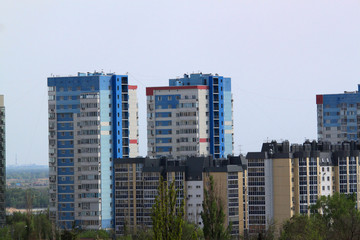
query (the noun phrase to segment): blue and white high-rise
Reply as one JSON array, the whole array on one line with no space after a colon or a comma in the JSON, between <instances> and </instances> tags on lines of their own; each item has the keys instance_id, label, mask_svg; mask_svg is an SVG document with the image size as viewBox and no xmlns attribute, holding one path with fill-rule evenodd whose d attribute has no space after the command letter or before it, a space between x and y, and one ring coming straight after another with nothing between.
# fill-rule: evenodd
<instances>
[{"instance_id":1,"label":"blue and white high-rise","mask_svg":"<svg viewBox=\"0 0 360 240\"><path fill-rule=\"evenodd\" d=\"M329 141L334 144L344 141L358 140L360 136L360 85L358 85L358 91L346 92L339 94L330 94L318 95L316 96L317 112L317 119L318 141Z\"/></svg>"},{"instance_id":2,"label":"blue and white high-rise","mask_svg":"<svg viewBox=\"0 0 360 240\"><path fill-rule=\"evenodd\" d=\"M87 229L110 229L114 227L115 207L114 197L115 193L113 159L118 158L138 156L138 112L136 91L137 87L128 85L128 75L107 74L100 72L80 73L76 76L64 77L48 77L49 139L50 216L60 228L72 228L74 223L76 227Z\"/></svg>"},{"instance_id":3,"label":"blue and white high-rise","mask_svg":"<svg viewBox=\"0 0 360 240\"><path fill-rule=\"evenodd\" d=\"M197 73L199 74L185 74L183 78L169 79L169 86L163 87L148 87L146 90L147 97L148 143L148 156L153 157L167 156L170 155L176 158L180 158L190 156L212 155L215 159L222 158L226 158L228 154L233 154L233 114L231 86L231 78L227 78L217 75Z\"/></svg>"}]
</instances>

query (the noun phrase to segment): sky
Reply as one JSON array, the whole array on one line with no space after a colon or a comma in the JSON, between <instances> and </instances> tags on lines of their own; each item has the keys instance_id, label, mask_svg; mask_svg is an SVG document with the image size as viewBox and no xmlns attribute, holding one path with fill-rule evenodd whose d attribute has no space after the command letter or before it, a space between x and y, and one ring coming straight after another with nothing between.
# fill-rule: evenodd
<instances>
[{"instance_id":1,"label":"sky","mask_svg":"<svg viewBox=\"0 0 360 240\"><path fill-rule=\"evenodd\" d=\"M228 0L219 1L189 0L174 1L142 0L131 1L109 0L96 1L92 0L16 0L2 0L0 10L0 94L5 95L6 115L6 147L7 165L36 164L46 165L48 161L47 79L51 74L64 76L75 75L79 72L103 71L129 75L129 83L138 86L140 141L140 155L146 156L146 105L145 86L167 86L169 78L179 77L186 73L216 73L231 78L234 103L234 154L245 154L250 151L260 151L263 142L273 140L288 140L292 143L302 143L306 139L317 139L315 95L357 90L360 74L360 1L310 0L295 1Z\"/></svg>"}]
</instances>

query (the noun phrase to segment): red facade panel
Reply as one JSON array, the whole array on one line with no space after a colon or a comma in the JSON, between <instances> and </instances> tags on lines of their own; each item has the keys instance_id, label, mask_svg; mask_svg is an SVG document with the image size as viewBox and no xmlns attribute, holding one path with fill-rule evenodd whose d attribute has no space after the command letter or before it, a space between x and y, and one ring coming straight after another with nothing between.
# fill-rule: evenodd
<instances>
[{"instance_id":1,"label":"red facade panel","mask_svg":"<svg viewBox=\"0 0 360 240\"><path fill-rule=\"evenodd\" d=\"M137 140L135 139L131 139L130 142L130 144L137 144Z\"/></svg>"},{"instance_id":2,"label":"red facade panel","mask_svg":"<svg viewBox=\"0 0 360 240\"><path fill-rule=\"evenodd\" d=\"M316 104L323 104L323 95L316 95Z\"/></svg>"}]
</instances>

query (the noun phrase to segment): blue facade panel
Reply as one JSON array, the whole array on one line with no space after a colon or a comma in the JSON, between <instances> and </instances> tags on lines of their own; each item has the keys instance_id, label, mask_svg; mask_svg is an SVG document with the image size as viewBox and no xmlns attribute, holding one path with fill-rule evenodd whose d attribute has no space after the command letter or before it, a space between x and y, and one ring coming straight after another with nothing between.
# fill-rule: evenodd
<instances>
[{"instance_id":1,"label":"blue facade panel","mask_svg":"<svg viewBox=\"0 0 360 240\"><path fill-rule=\"evenodd\" d=\"M72 221L74 220L74 216L73 213L69 212L62 212L60 216L59 214L59 220L65 220ZM68 226L69 224L66 224L67 229L68 228L71 228L72 227L70 223L70 226ZM71 223L72 223L73 222L68 222Z\"/></svg>"},{"instance_id":2,"label":"blue facade panel","mask_svg":"<svg viewBox=\"0 0 360 240\"><path fill-rule=\"evenodd\" d=\"M73 150L58 150L58 156L59 158L66 157L73 157L74 153L73 155Z\"/></svg>"},{"instance_id":3,"label":"blue facade panel","mask_svg":"<svg viewBox=\"0 0 360 240\"><path fill-rule=\"evenodd\" d=\"M58 193L74 193L74 189L73 186L68 185L64 185L62 186L58 186Z\"/></svg>"},{"instance_id":4,"label":"blue facade panel","mask_svg":"<svg viewBox=\"0 0 360 240\"><path fill-rule=\"evenodd\" d=\"M58 184L74 184L74 177L72 176L58 176Z\"/></svg>"},{"instance_id":5,"label":"blue facade panel","mask_svg":"<svg viewBox=\"0 0 360 240\"><path fill-rule=\"evenodd\" d=\"M73 124L71 123L58 123L57 126L57 130L66 131L74 130L73 129Z\"/></svg>"},{"instance_id":6,"label":"blue facade panel","mask_svg":"<svg viewBox=\"0 0 360 240\"><path fill-rule=\"evenodd\" d=\"M58 168L58 176L67 175L65 176L71 175L72 177L74 173L73 171L73 167L60 167L62 168Z\"/></svg>"},{"instance_id":7,"label":"blue facade panel","mask_svg":"<svg viewBox=\"0 0 360 240\"><path fill-rule=\"evenodd\" d=\"M102 218L101 222L102 228L106 229L112 227L110 223L113 218L111 205L113 204L112 191L111 187L112 183L110 177L112 174L111 167L112 169L112 153L109 151L114 147L109 143L112 139L112 135L101 135L100 143L102 147L101 148L101 190L103 195L101 208ZM112 78L108 77L109 78L101 78L100 81L100 122L112 122L113 117L109 115L112 111L112 107L110 108L110 104L113 104L112 99L113 98L111 89L112 85ZM108 126L101 126L101 131L112 131L112 125ZM111 98L108 97L111 95Z\"/></svg>"},{"instance_id":8,"label":"blue facade panel","mask_svg":"<svg viewBox=\"0 0 360 240\"><path fill-rule=\"evenodd\" d=\"M209 113L210 131L210 153L216 158L223 158L225 150L224 127L224 86L223 77L219 76L209 76L209 109L210 115Z\"/></svg>"},{"instance_id":9,"label":"blue facade panel","mask_svg":"<svg viewBox=\"0 0 360 240\"><path fill-rule=\"evenodd\" d=\"M73 121L73 113L57 113L57 120L58 122L65 121L70 122L68 121Z\"/></svg>"},{"instance_id":10,"label":"blue facade panel","mask_svg":"<svg viewBox=\"0 0 360 240\"><path fill-rule=\"evenodd\" d=\"M72 148L74 147L73 142L72 140L68 141L59 141L58 144L58 149L63 149Z\"/></svg>"},{"instance_id":11,"label":"blue facade panel","mask_svg":"<svg viewBox=\"0 0 360 240\"><path fill-rule=\"evenodd\" d=\"M172 129L158 129L155 131L156 135L167 135L172 134Z\"/></svg>"},{"instance_id":12,"label":"blue facade panel","mask_svg":"<svg viewBox=\"0 0 360 240\"><path fill-rule=\"evenodd\" d=\"M155 101L155 105L156 109L173 109L178 108L179 104L179 101L180 95L163 95L159 96L156 96Z\"/></svg>"},{"instance_id":13,"label":"blue facade panel","mask_svg":"<svg viewBox=\"0 0 360 240\"><path fill-rule=\"evenodd\" d=\"M68 203L61 203L63 204L58 204L58 211L74 211L74 204Z\"/></svg>"},{"instance_id":14,"label":"blue facade panel","mask_svg":"<svg viewBox=\"0 0 360 240\"><path fill-rule=\"evenodd\" d=\"M58 165L59 167L66 166L74 166L73 159L71 158L58 158Z\"/></svg>"},{"instance_id":15,"label":"blue facade panel","mask_svg":"<svg viewBox=\"0 0 360 240\"><path fill-rule=\"evenodd\" d=\"M58 134L57 137L58 140L72 140L73 138L73 134L72 136L70 132L63 132L62 134Z\"/></svg>"},{"instance_id":16,"label":"blue facade panel","mask_svg":"<svg viewBox=\"0 0 360 240\"><path fill-rule=\"evenodd\" d=\"M113 157L116 158L121 158L123 155L122 141L123 137L123 128L122 123L123 125L122 116L122 111L123 107L127 107L128 106L123 106L122 101L122 93L128 93L127 76L118 75L114 75L112 81L112 93L113 93L112 97L113 101L113 124L114 128L113 135ZM123 82L127 85L122 85L122 81Z\"/></svg>"},{"instance_id":17,"label":"blue facade panel","mask_svg":"<svg viewBox=\"0 0 360 240\"><path fill-rule=\"evenodd\" d=\"M70 202L70 203L74 201L74 194L58 194L58 201L61 202Z\"/></svg>"}]
</instances>

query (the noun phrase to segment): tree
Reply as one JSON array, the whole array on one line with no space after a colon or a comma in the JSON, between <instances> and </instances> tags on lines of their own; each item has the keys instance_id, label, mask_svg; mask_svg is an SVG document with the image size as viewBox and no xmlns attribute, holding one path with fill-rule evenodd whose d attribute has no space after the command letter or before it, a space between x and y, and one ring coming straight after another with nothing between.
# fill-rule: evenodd
<instances>
[{"instance_id":1,"label":"tree","mask_svg":"<svg viewBox=\"0 0 360 240\"><path fill-rule=\"evenodd\" d=\"M103 239L101 240L111 239L111 237L109 233L104 230L87 230L78 234L77 238L79 239L83 238L88 239Z\"/></svg>"},{"instance_id":2,"label":"tree","mask_svg":"<svg viewBox=\"0 0 360 240\"><path fill-rule=\"evenodd\" d=\"M0 229L0 240L10 240L12 239L11 232L10 228L6 226L1 228Z\"/></svg>"},{"instance_id":3,"label":"tree","mask_svg":"<svg viewBox=\"0 0 360 240\"><path fill-rule=\"evenodd\" d=\"M220 197L218 197L215 191L213 176L209 176L209 186L204 188L203 212L202 210L201 215L203 222L204 226L203 230L205 239L210 240L226 239L230 239L231 227L231 223L225 228L225 214L223 209L223 205Z\"/></svg>"},{"instance_id":4,"label":"tree","mask_svg":"<svg viewBox=\"0 0 360 240\"><path fill-rule=\"evenodd\" d=\"M144 226L138 226L138 228L129 235L119 237L116 239L127 240L150 240L154 239L152 229L150 229Z\"/></svg>"},{"instance_id":5,"label":"tree","mask_svg":"<svg viewBox=\"0 0 360 240\"><path fill-rule=\"evenodd\" d=\"M360 214L356 207L356 195L348 195L337 193L331 196L323 196L318 199L318 201L310 208L311 216L303 215L294 216L283 225L280 239L286 240L319 239L326 239L330 240L334 239L346 239L351 240L360 239Z\"/></svg>"},{"instance_id":6,"label":"tree","mask_svg":"<svg viewBox=\"0 0 360 240\"><path fill-rule=\"evenodd\" d=\"M183 234L182 236L182 240L195 240L204 239L203 232L201 228L197 225L193 223L185 222L184 223L182 229Z\"/></svg>"},{"instance_id":7,"label":"tree","mask_svg":"<svg viewBox=\"0 0 360 240\"><path fill-rule=\"evenodd\" d=\"M318 199L317 203L310 208L314 218L322 223L326 228L326 239L360 239L360 214L356 207L356 195L354 194L349 195L341 194L336 192L331 196L323 196L319 199Z\"/></svg>"},{"instance_id":8,"label":"tree","mask_svg":"<svg viewBox=\"0 0 360 240\"><path fill-rule=\"evenodd\" d=\"M158 195L155 200L152 211L153 237L157 240L180 240L182 236L182 227L184 220L185 211L184 210L184 199L178 207L177 202L177 196L179 192L179 189L175 189L175 184L174 180L169 186L167 181L164 181L161 177L158 189Z\"/></svg>"},{"instance_id":9,"label":"tree","mask_svg":"<svg viewBox=\"0 0 360 240\"><path fill-rule=\"evenodd\" d=\"M309 217L306 215L296 215L289 219L283 224L282 229L279 240L314 240L325 239L324 226L321 221L317 221L314 217Z\"/></svg>"}]
</instances>

